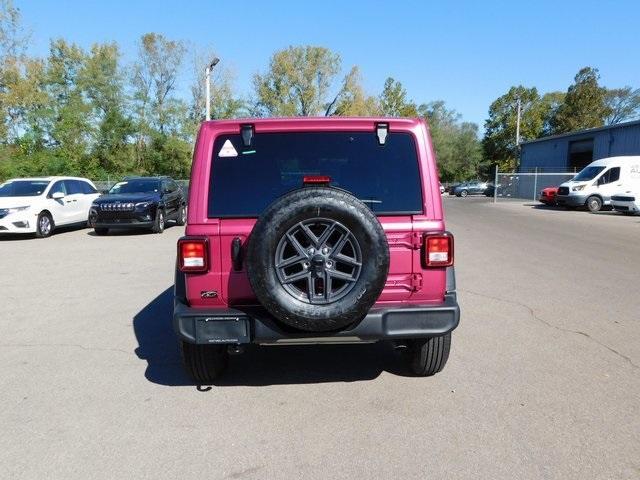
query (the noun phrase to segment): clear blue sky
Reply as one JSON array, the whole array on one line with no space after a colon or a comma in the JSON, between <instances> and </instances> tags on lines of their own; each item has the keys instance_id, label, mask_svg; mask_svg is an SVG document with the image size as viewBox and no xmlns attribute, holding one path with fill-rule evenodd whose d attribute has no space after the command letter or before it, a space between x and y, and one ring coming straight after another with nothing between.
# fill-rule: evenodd
<instances>
[{"instance_id":1,"label":"clear blue sky","mask_svg":"<svg viewBox=\"0 0 640 480\"><path fill-rule=\"evenodd\" d=\"M265 69L271 53L288 45L309 44L325 46L341 54L345 73L353 63L361 67L368 93L378 94L387 76L392 76L403 83L412 99L419 103L441 99L461 113L465 119L482 125L490 103L515 83L538 87L540 91L565 90L580 67L589 65L600 69L603 84L609 87L629 85L640 88L640 0L602 2L593 0L517 1L377 1L327 0L313 2L304 0L261 2L257 1L153 0L13 0L22 11L24 23L32 30L32 53L45 56L50 38L60 36L86 47L95 42L118 41L128 61L135 55L137 40L141 34L152 31L214 49L225 63L235 71L239 93L249 93L252 73Z\"/></svg>"}]
</instances>

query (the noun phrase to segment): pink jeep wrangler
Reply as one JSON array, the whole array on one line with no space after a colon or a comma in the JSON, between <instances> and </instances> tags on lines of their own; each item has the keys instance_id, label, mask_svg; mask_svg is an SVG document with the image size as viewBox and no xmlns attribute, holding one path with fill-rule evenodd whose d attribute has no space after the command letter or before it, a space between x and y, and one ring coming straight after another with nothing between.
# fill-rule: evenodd
<instances>
[{"instance_id":1,"label":"pink jeep wrangler","mask_svg":"<svg viewBox=\"0 0 640 480\"><path fill-rule=\"evenodd\" d=\"M435 156L426 123L422 120L381 118L297 118L293 119L254 119L205 122L201 127L195 148L188 202L186 236L178 241L175 289L174 327L180 341L186 368L199 384L211 383L226 368L229 353L240 352L244 344L282 344L361 343L389 340L406 353L413 374L426 377L441 371L448 358L452 331L460 323L455 290L453 238L445 229Z\"/></svg>"}]
</instances>

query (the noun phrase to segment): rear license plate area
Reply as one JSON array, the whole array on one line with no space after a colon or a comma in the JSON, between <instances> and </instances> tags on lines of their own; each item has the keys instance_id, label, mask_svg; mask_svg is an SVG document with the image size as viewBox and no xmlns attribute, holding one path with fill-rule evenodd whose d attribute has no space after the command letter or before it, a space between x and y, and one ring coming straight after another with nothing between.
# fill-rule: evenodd
<instances>
[{"instance_id":1,"label":"rear license plate area","mask_svg":"<svg viewBox=\"0 0 640 480\"><path fill-rule=\"evenodd\" d=\"M247 317L197 317L195 321L196 344L225 344L246 343L250 343L249 330L249 323Z\"/></svg>"}]
</instances>

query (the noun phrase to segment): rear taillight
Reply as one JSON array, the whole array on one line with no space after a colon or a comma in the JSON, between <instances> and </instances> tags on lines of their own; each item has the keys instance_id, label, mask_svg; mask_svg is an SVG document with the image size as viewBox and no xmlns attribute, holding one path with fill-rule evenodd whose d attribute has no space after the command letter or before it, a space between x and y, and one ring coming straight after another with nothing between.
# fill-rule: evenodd
<instances>
[{"instance_id":1,"label":"rear taillight","mask_svg":"<svg viewBox=\"0 0 640 480\"><path fill-rule=\"evenodd\" d=\"M193 273L204 272L208 271L209 267L208 254L208 243L206 238L186 238L178 240L178 267L180 271Z\"/></svg>"},{"instance_id":2,"label":"rear taillight","mask_svg":"<svg viewBox=\"0 0 640 480\"><path fill-rule=\"evenodd\" d=\"M426 234L424 241L424 262L426 267L446 267L454 265L454 243L453 236L449 234Z\"/></svg>"}]
</instances>

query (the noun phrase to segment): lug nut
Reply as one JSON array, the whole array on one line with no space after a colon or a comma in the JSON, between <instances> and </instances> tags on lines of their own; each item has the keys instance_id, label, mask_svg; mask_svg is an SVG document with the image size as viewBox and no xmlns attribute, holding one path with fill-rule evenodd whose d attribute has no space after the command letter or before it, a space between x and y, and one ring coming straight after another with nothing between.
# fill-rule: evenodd
<instances>
[{"instance_id":1,"label":"lug nut","mask_svg":"<svg viewBox=\"0 0 640 480\"><path fill-rule=\"evenodd\" d=\"M327 254L329 252L329 248L325 247L322 249L322 253L325 254Z\"/></svg>"},{"instance_id":2,"label":"lug nut","mask_svg":"<svg viewBox=\"0 0 640 480\"><path fill-rule=\"evenodd\" d=\"M315 249L313 248L309 248L308 251L309 254L312 255L315 253Z\"/></svg>"},{"instance_id":3,"label":"lug nut","mask_svg":"<svg viewBox=\"0 0 640 480\"><path fill-rule=\"evenodd\" d=\"M309 264L310 265L308 262L304 262L306 263L303 263L303 266L305 269L309 268Z\"/></svg>"},{"instance_id":4,"label":"lug nut","mask_svg":"<svg viewBox=\"0 0 640 480\"><path fill-rule=\"evenodd\" d=\"M327 261L326 264L327 267L331 268L333 266L333 262L331 261Z\"/></svg>"}]
</instances>

